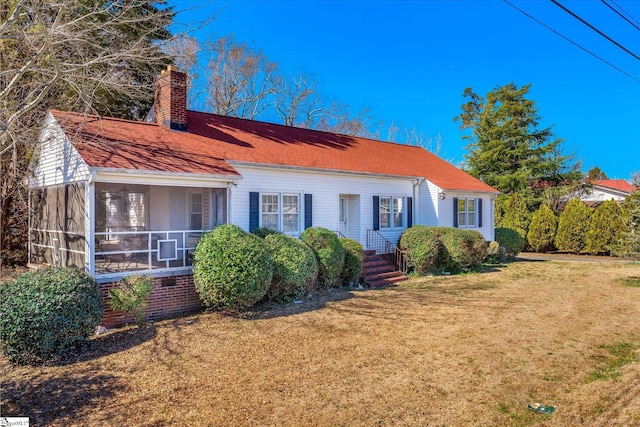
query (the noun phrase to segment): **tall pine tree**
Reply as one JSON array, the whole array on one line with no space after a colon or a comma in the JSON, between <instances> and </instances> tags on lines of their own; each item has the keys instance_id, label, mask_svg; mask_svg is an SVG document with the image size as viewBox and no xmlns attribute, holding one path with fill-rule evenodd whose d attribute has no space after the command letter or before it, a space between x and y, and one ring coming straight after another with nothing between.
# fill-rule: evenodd
<instances>
[{"instance_id":1,"label":"tall pine tree","mask_svg":"<svg viewBox=\"0 0 640 427\"><path fill-rule=\"evenodd\" d=\"M544 187L556 185L581 177L577 166L571 163L571 156L561 154L561 139L555 138L550 127L540 128L540 118L534 101L526 99L531 85L526 85L518 88L513 82L501 87L497 87L486 95L486 99L467 88L463 95L469 101L462 105L462 113L453 120L459 122L461 131L468 131L463 137L468 142L467 169L469 173L506 194L517 192L524 194L531 192L538 198ZM538 204L528 199L528 204Z\"/></svg>"}]
</instances>

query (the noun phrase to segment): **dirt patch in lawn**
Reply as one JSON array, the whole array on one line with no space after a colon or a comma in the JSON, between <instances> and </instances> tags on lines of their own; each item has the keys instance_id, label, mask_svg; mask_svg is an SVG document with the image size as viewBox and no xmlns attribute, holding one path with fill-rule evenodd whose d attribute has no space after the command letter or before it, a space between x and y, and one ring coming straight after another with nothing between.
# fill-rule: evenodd
<instances>
[{"instance_id":1,"label":"dirt patch in lawn","mask_svg":"<svg viewBox=\"0 0 640 427\"><path fill-rule=\"evenodd\" d=\"M29 416L34 425L314 425L640 425L640 288L622 284L621 279L639 276L639 265L619 264L539 262L517 262L481 274L413 279L399 286L382 290L331 293L301 304L253 312L240 317L213 313L156 323L141 329L120 329L92 340L90 349L77 360L62 365L34 367L11 367L2 359L2 415ZM527 403L556 406L553 416L530 413Z\"/></svg>"}]
</instances>

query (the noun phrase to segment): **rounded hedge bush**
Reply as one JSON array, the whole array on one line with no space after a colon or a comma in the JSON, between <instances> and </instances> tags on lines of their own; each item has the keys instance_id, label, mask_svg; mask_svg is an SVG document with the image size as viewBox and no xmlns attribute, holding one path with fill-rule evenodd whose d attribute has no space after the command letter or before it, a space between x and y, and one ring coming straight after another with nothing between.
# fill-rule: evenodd
<instances>
[{"instance_id":1,"label":"rounded hedge bush","mask_svg":"<svg viewBox=\"0 0 640 427\"><path fill-rule=\"evenodd\" d=\"M436 271L441 264L445 256L444 247L439 237L443 231L438 231L436 227L429 227L420 225L416 225L405 230L402 235L399 242L400 249L406 252L408 265L417 274L422 275Z\"/></svg>"},{"instance_id":2,"label":"rounded hedge bush","mask_svg":"<svg viewBox=\"0 0 640 427\"><path fill-rule=\"evenodd\" d=\"M448 262L446 266L448 270L457 271L474 267L479 265L487 258L487 244L480 232L474 230L452 229L452 231L444 234L441 237L442 242L448 254Z\"/></svg>"},{"instance_id":3,"label":"rounded hedge bush","mask_svg":"<svg viewBox=\"0 0 640 427\"><path fill-rule=\"evenodd\" d=\"M319 266L314 253L304 242L283 234L277 233L266 236L265 243L271 252L273 267L273 276L268 293L269 299L279 302L287 302L300 299L308 294L313 288L317 279Z\"/></svg>"},{"instance_id":4,"label":"rounded hedge bush","mask_svg":"<svg viewBox=\"0 0 640 427\"><path fill-rule=\"evenodd\" d=\"M537 252L546 252L552 249L557 227L557 219L555 214L547 205L543 204L533 215L527 235L527 240L530 247Z\"/></svg>"},{"instance_id":5,"label":"rounded hedge bush","mask_svg":"<svg viewBox=\"0 0 640 427\"><path fill-rule=\"evenodd\" d=\"M319 269L318 283L323 288L328 288L336 286L339 284L344 263L344 249L335 233L327 229L319 227L310 227L305 230L300 237L314 252L318 261Z\"/></svg>"},{"instance_id":6,"label":"rounded hedge bush","mask_svg":"<svg viewBox=\"0 0 640 427\"><path fill-rule=\"evenodd\" d=\"M586 235L590 226L590 210L582 200L573 197L567 204L560 216L554 244L561 251L579 253L586 247Z\"/></svg>"},{"instance_id":7,"label":"rounded hedge bush","mask_svg":"<svg viewBox=\"0 0 640 427\"><path fill-rule=\"evenodd\" d=\"M585 242L586 246L585 251L591 254L610 254L612 250L618 245L626 230L626 222L625 215L622 208L613 200L608 200L598 206L591 217L590 228L586 235Z\"/></svg>"},{"instance_id":8,"label":"rounded hedge bush","mask_svg":"<svg viewBox=\"0 0 640 427\"><path fill-rule=\"evenodd\" d=\"M11 362L33 362L63 355L75 349L91 335L99 324L104 311L103 299L95 280L85 273L69 268L49 268L25 273L15 279L0 285L0 346Z\"/></svg>"},{"instance_id":9,"label":"rounded hedge bush","mask_svg":"<svg viewBox=\"0 0 640 427\"><path fill-rule=\"evenodd\" d=\"M340 238L339 240L345 251L344 260L344 264L341 276L344 284L352 284L360 277L364 260L364 248L359 242L348 238Z\"/></svg>"},{"instance_id":10,"label":"rounded hedge bush","mask_svg":"<svg viewBox=\"0 0 640 427\"><path fill-rule=\"evenodd\" d=\"M259 227L252 231L251 233L263 239L272 234L284 234L280 232L266 227Z\"/></svg>"},{"instance_id":11,"label":"rounded hedge bush","mask_svg":"<svg viewBox=\"0 0 640 427\"><path fill-rule=\"evenodd\" d=\"M194 252L194 280L196 289L201 299L205 305L218 309L241 309L251 307L265 296L269 288L272 277L272 264L270 252L263 239L246 232L236 225L226 224L217 227L212 231L204 235L199 241Z\"/></svg>"},{"instance_id":12,"label":"rounded hedge bush","mask_svg":"<svg viewBox=\"0 0 640 427\"><path fill-rule=\"evenodd\" d=\"M495 241L497 241L501 247L505 248L505 255L508 257L514 257L520 253L523 249L525 244L524 240L517 231L507 228L500 227L495 229Z\"/></svg>"}]
</instances>

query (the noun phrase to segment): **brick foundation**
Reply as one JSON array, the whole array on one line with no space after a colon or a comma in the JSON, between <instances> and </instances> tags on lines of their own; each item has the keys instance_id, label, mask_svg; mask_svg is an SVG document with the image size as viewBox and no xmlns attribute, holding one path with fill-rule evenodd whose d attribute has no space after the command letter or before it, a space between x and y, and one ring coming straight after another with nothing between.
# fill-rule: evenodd
<instances>
[{"instance_id":1,"label":"brick foundation","mask_svg":"<svg viewBox=\"0 0 640 427\"><path fill-rule=\"evenodd\" d=\"M192 275L183 275L158 278L154 278L153 282L154 286L154 290L149 298L145 317L149 320L157 320L194 312L201 310L203 306L195 289ZM133 319L121 312L112 310L109 304L109 290L118 286L118 281L99 284L99 287L103 295L105 304L105 311L101 323L102 326L109 328L120 326L133 321Z\"/></svg>"}]
</instances>

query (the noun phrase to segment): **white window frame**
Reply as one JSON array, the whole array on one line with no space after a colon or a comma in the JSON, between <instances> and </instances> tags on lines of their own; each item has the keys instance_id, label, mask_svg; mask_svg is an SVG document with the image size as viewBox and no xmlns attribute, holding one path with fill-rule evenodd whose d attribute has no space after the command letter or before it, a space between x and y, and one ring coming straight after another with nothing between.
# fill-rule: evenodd
<instances>
[{"instance_id":1,"label":"white window frame","mask_svg":"<svg viewBox=\"0 0 640 427\"><path fill-rule=\"evenodd\" d=\"M199 231L204 229L204 224L205 216L204 218L205 208L204 204L205 202L204 191L189 191L188 196L188 216L189 214L188 224L189 230L195 231ZM194 202L193 198L195 195L199 195L201 199L200 202L200 212L194 211ZM200 215L200 219L201 227L197 228L194 228L193 221L193 215Z\"/></svg>"},{"instance_id":2,"label":"white window frame","mask_svg":"<svg viewBox=\"0 0 640 427\"><path fill-rule=\"evenodd\" d=\"M260 227L267 227L264 223L264 214L276 215L276 226L275 231L281 232L288 235L297 236L301 233L302 210L301 207L301 193L291 192L260 192L260 200L259 207L260 205L259 223ZM297 214L296 229L292 230L285 231L285 215L295 215L285 212L284 202L286 197L295 197L297 201L296 216ZM264 203L264 196L277 196L277 212L267 212L263 211Z\"/></svg>"},{"instance_id":3,"label":"white window frame","mask_svg":"<svg viewBox=\"0 0 640 427\"><path fill-rule=\"evenodd\" d=\"M458 226L458 228L478 228L478 199L475 197L458 197L458 203L456 207L456 211ZM469 219L471 216L473 219L473 223L471 226L469 223ZM461 204L462 200L464 204L464 210L460 210ZM471 206L473 207L473 212L468 208ZM464 224L461 220L462 217L464 220ZM469 202L472 202L472 205L469 205Z\"/></svg>"},{"instance_id":4,"label":"white window frame","mask_svg":"<svg viewBox=\"0 0 640 427\"><path fill-rule=\"evenodd\" d=\"M397 230L406 229L407 215L406 208L407 210L406 196L379 195L379 228L382 230ZM382 213L383 199L389 199L389 225L387 226L383 225ZM400 201L399 205L401 209L401 220L402 224L400 226L396 226L395 216L397 215L395 201L399 201Z\"/></svg>"}]
</instances>

